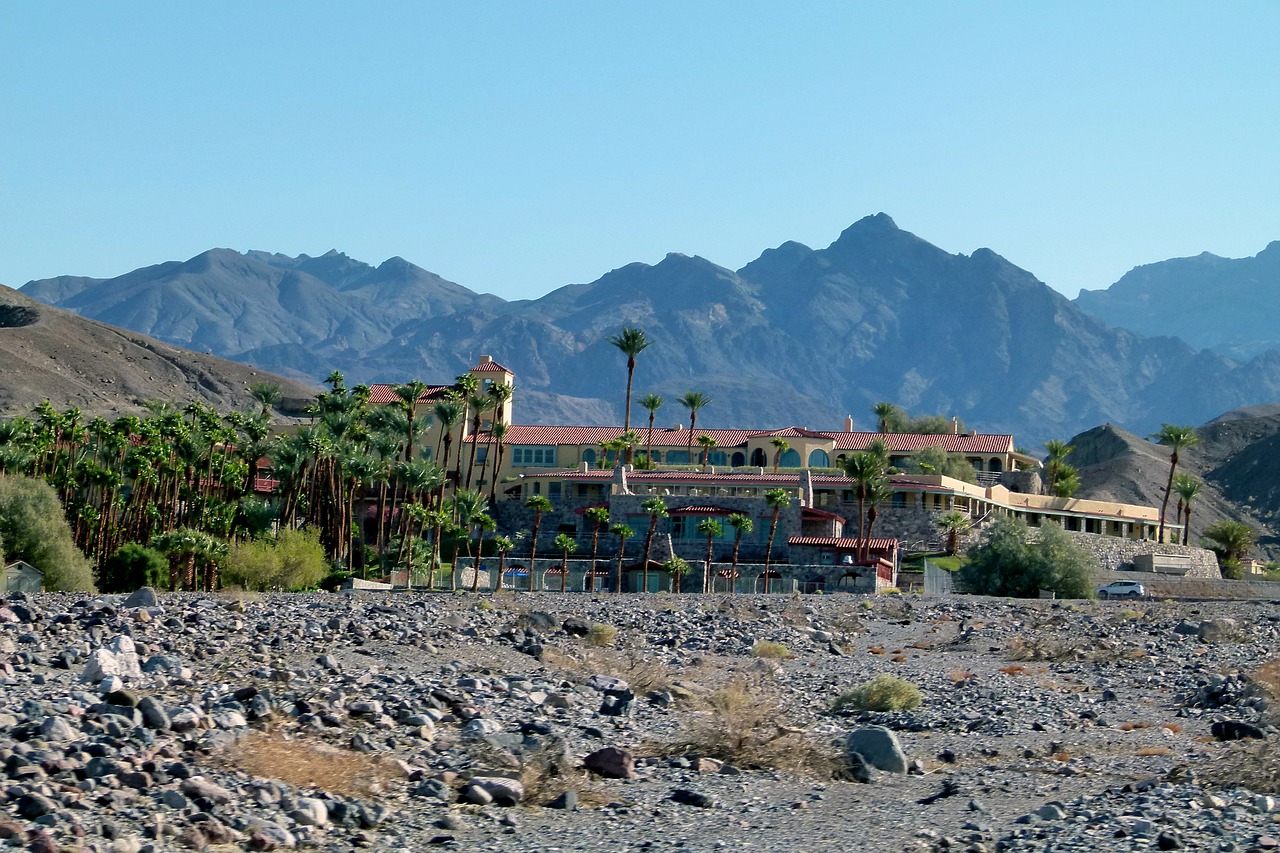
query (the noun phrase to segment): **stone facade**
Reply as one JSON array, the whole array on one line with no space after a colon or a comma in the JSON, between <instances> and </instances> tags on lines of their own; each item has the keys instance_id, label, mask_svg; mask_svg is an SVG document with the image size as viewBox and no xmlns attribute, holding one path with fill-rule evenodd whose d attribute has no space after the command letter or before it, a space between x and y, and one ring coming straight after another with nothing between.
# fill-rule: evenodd
<instances>
[{"instance_id":1,"label":"stone facade","mask_svg":"<svg viewBox=\"0 0 1280 853\"><path fill-rule=\"evenodd\" d=\"M1200 579L1222 579L1215 553L1204 549L1173 544L1160 544L1150 541L1133 540L1075 532L1069 532L1069 536L1078 544L1085 548L1097 562L1102 571L1134 571L1133 557L1142 554L1172 554L1190 556L1191 568L1184 577ZM1152 576L1144 571L1143 576Z\"/></svg>"}]
</instances>

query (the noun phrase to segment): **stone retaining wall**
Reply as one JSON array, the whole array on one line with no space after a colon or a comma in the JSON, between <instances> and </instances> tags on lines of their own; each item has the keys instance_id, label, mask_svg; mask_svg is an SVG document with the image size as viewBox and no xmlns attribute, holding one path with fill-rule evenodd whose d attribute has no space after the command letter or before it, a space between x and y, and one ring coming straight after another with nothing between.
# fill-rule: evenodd
<instances>
[{"instance_id":1,"label":"stone retaining wall","mask_svg":"<svg viewBox=\"0 0 1280 853\"><path fill-rule=\"evenodd\" d=\"M1102 571L1133 571L1133 559L1139 554L1171 554L1191 557L1191 567L1185 577L1203 579L1221 579L1216 556L1213 552L1200 548L1171 544L1161 544L1151 541L1137 540L1068 531L1068 535L1095 558ZM1142 577L1176 578L1180 576L1142 572Z\"/></svg>"}]
</instances>

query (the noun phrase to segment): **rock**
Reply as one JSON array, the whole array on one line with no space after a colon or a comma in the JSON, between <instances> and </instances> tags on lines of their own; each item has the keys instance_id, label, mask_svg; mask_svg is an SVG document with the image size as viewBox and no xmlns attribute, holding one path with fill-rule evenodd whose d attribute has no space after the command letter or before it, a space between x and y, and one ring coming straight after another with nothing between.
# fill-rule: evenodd
<instances>
[{"instance_id":1,"label":"rock","mask_svg":"<svg viewBox=\"0 0 1280 853\"><path fill-rule=\"evenodd\" d=\"M591 627L590 621L572 616L565 619L561 626L564 631L571 636L586 636L590 633Z\"/></svg>"},{"instance_id":2,"label":"rock","mask_svg":"<svg viewBox=\"0 0 1280 853\"><path fill-rule=\"evenodd\" d=\"M171 729L170 719L162 704L152 696L145 696L138 702L137 708L142 717L143 723L147 728L162 732Z\"/></svg>"},{"instance_id":3,"label":"rock","mask_svg":"<svg viewBox=\"0 0 1280 853\"><path fill-rule=\"evenodd\" d=\"M152 587L145 586L136 590L126 598L121 606L126 609L155 607L158 603L158 597L156 592Z\"/></svg>"},{"instance_id":4,"label":"rock","mask_svg":"<svg viewBox=\"0 0 1280 853\"><path fill-rule=\"evenodd\" d=\"M182 793L194 798L203 798L215 803L222 804L229 803L232 799L232 793L225 788L199 777L194 777L183 780L180 786Z\"/></svg>"},{"instance_id":5,"label":"rock","mask_svg":"<svg viewBox=\"0 0 1280 853\"><path fill-rule=\"evenodd\" d=\"M1047 821L1052 821L1063 820L1066 816L1066 812L1059 803L1048 803L1036 809L1034 813L1039 819Z\"/></svg>"},{"instance_id":6,"label":"rock","mask_svg":"<svg viewBox=\"0 0 1280 853\"><path fill-rule=\"evenodd\" d=\"M568 790L563 792L547 805L548 808L572 811L576 811L578 807L578 793L573 790Z\"/></svg>"},{"instance_id":7,"label":"rock","mask_svg":"<svg viewBox=\"0 0 1280 853\"><path fill-rule=\"evenodd\" d=\"M49 716L41 724L39 730L41 736L44 740L56 743L65 743L77 739L81 734L68 723L65 718Z\"/></svg>"},{"instance_id":8,"label":"rock","mask_svg":"<svg viewBox=\"0 0 1280 853\"><path fill-rule=\"evenodd\" d=\"M523 616L521 621L525 627L541 631L546 631L555 629L559 623L555 616L549 613L541 611L532 611Z\"/></svg>"},{"instance_id":9,"label":"rock","mask_svg":"<svg viewBox=\"0 0 1280 853\"><path fill-rule=\"evenodd\" d=\"M473 777L471 781L471 788L481 787L494 803L501 806L515 806L524 798L524 789L522 784L519 780L502 777Z\"/></svg>"},{"instance_id":10,"label":"rock","mask_svg":"<svg viewBox=\"0 0 1280 853\"><path fill-rule=\"evenodd\" d=\"M1198 636L1201 624L1184 619L1175 626L1173 630L1175 634L1187 636Z\"/></svg>"},{"instance_id":11,"label":"rock","mask_svg":"<svg viewBox=\"0 0 1280 853\"><path fill-rule=\"evenodd\" d=\"M872 783L875 778L875 772L866 762L863 756L855 751L845 751L844 758L843 776L854 782L865 783Z\"/></svg>"},{"instance_id":12,"label":"rock","mask_svg":"<svg viewBox=\"0 0 1280 853\"><path fill-rule=\"evenodd\" d=\"M1240 629L1236 620L1228 617L1206 619L1198 625L1197 635L1200 640L1207 643L1213 643L1233 641L1240 637Z\"/></svg>"},{"instance_id":13,"label":"rock","mask_svg":"<svg viewBox=\"0 0 1280 853\"><path fill-rule=\"evenodd\" d=\"M17 798L16 806L19 816L32 820L50 814L55 813L58 809L58 805L52 800L38 793L25 793Z\"/></svg>"},{"instance_id":14,"label":"rock","mask_svg":"<svg viewBox=\"0 0 1280 853\"><path fill-rule=\"evenodd\" d=\"M861 755L868 765L882 771L906 774L908 769L908 762L895 733L882 726L868 726L850 732L845 740L846 762L848 753L855 752Z\"/></svg>"},{"instance_id":15,"label":"rock","mask_svg":"<svg viewBox=\"0 0 1280 853\"><path fill-rule=\"evenodd\" d=\"M453 793L449 786L439 779L424 779L412 789L412 793L417 796L437 799L447 804L453 801Z\"/></svg>"},{"instance_id":16,"label":"rock","mask_svg":"<svg viewBox=\"0 0 1280 853\"><path fill-rule=\"evenodd\" d=\"M715 804L713 798L706 794L686 789L676 789L670 794L669 799L677 803L703 808L712 808Z\"/></svg>"},{"instance_id":17,"label":"rock","mask_svg":"<svg viewBox=\"0 0 1280 853\"><path fill-rule=\"evenodd\" d=\"M635 777L635 763L634 756L627 750L615 747L605 747L591 753L584 758L583 765L586 769L607 778L628 779Z\"/></svg>"},{"instance_id":18,"label":"rock","mask_svg":"<svg viewBox=\"0 0 1280 853\"><path fill-rule=\"evenodd\" d=\"M326 826L329 822L329 816L328 809L324 801L316 798L304 798L297 799L297 807L289 813L290 818L300 825L307 826Z\"/></svg>"},{"instance_id":19,"label":"rock","mask_svg":"<svg viewBox=\"0 0 1280 853\"><path fill-rule=\"evenodd\" d=\"M594 674L587 681L587 686L598 691L608 694L622 694L630 692L629 684L621 679L611 676L599 674Z\"/></svg>"},{"instance_id":20,"label":"rock","mask_svg":"<svg viewBox=\"0 0 1280 853\"><path fill-rule=\"evenodd\" d=\"M1265 732L1257 726L1241 721L1231 720L1215 721L1211 726L1211 734L1219 741L1230 741L1246 739L1265 739Z\"/></svg>"}]
</instances>

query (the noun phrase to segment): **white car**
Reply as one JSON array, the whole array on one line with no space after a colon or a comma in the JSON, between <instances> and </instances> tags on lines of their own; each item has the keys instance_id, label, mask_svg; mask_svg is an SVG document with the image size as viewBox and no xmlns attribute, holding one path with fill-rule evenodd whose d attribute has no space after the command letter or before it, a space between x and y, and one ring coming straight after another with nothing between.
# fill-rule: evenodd
<instances>
[{"instance_id":1,"label":"white car","mask_svg":"<svg viewBox=\"0 0 1280 853\"><path fill-rule=\"evenodd\" d=\"M1097 588L1097 598L1104 600L1115 598L1146 598L1146 589L1141 583L1121 581L1116 581Z\"/></svg>"}]
</instances>

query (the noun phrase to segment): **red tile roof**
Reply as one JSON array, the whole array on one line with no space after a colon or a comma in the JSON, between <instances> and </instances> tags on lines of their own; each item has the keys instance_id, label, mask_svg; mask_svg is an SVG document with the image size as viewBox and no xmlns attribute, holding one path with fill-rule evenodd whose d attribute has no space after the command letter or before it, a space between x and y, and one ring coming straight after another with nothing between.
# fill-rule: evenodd
<instances>
[{"instance_id":1,"label":"red tile roof","mask_svg":"<svg viewBox=\"0 0 1280 853\"><path fill-rule=\"evenodd\" d=\"M812 507L804 507L802 513L802 520L835 520L842 524L847 521L844 517L832 512Z\"/></svg>"},{"instance_id":2,"label":"red tile roof","mask_svg":"<svg viewBox=\"0 0 1280 853\"><path fill-rule=\"evenodd\" d=\"M389 384L374 384L369 386L370 391L369 402L375 404L387 404L397 402L401 399L394 390L397 386ZM432 402L439 398L442 393L452 387L448 385L442 386L428 386L418 399L418 403Z\"/></svg>"},{"instance_id":3,"label":"red tile roof","mask_svg":"<svg viewBox=\"0 0 1280 853\"><path fill-rule=\"evenodd\" d=\"M795 427L771 431L732 429L693 430L694 454L701 453L696 444L697 437L704 434L714 439L718 452L745 448L750 440L777 437L795 437L831 440L835 451L862 451L877 439L884 442L890 453L914 452L929 446L941 446L949 453L970 454L1007 453L1013 450L1013 435L1003 434L951 435L884 434L871 432L818 432ZM508 427L506 442L510 444L531 445L594 445L620 437L624 431L620 426L562 426L513 424ZM653 430L653 447L663 449L682 449L688 447L690 430L662 428ZM641 426L635 430L645 446L649 437L647 428ZM481 433L481 438L487 440L487 433Z\"/></svg>"},{"instance_id":4,"label":"red tile roof","mask_svg":"<svg viewBox=\"0 0 1280 853\"><path fill-rule=\"evenodd\" d=\"M809 546L832 547L850 549L861 548L863 540L857 538L839 537L792 536L787 541L789 546ZM866 541L870 551L891 552L898 548L898 539L887 539L873 538Z\"/></svg>"},{"instance_id":5,"label":"red tile roof","mask_svg":"<svg viewBox=\"0 0 1280 853\"><path fill-rule=\"evenodd\" d=\"M488 362L481 362L471 369L473 372L505 372L514 375L514 372L493 360Z\"/></svg>"}]
</instances>

